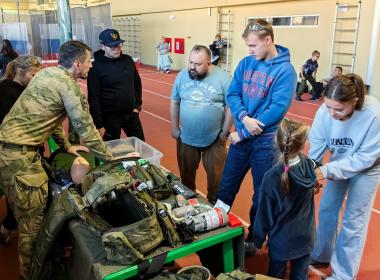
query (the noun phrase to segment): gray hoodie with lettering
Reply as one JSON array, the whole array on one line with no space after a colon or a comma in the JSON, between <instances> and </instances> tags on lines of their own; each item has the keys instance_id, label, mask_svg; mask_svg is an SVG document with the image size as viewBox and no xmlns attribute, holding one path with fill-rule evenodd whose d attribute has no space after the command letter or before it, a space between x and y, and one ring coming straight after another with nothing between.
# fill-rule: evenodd
<instances>
[{"instance_id":1,"label":"gray hoodie with lettering","mask_svg":"<svg viewBox=\"0 0 380 280\"><path fill-rule=\"evenodd\" d=\"M348 179L361 172L366 172L380 164L380 103L374 96L365 96L365 101L361 110L355 110L353 114L349 119L343 120L337 120L333 118L324 103L318 110L315 116L311 130L309 134L310 148L309 154L310 158L321 161L324 154L328 149L331 153L330 162L321 167L321 171L324 177L330 179Z\"/></svg>"}]
</instances>

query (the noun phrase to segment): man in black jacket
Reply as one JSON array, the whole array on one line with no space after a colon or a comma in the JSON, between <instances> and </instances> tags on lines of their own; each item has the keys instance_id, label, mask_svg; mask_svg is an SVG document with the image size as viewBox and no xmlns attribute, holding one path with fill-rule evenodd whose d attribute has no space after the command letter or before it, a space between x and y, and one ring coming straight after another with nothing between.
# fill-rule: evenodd
<instances>
[{"instance_id":1,"label":"man in black jacket","mask_svg":"<svg viewBox=\"0 0 380 280\"><path fill-rule=\"evenodd\" d=\"M122 53L122 45L125 40L121 40L118 31L114 29L106 29L100 33L99 37L100 43L100 49L94 53L94 59L93 68L90 70L87 81L88 87L88 99L90 107L90 112L96 126L104 140L120 139L121 128L129 136L134 136L145 141L143 130L139 116L141 110L142 100L142 89L141 80L131 56Z\"/></svg>"}]
</instances>

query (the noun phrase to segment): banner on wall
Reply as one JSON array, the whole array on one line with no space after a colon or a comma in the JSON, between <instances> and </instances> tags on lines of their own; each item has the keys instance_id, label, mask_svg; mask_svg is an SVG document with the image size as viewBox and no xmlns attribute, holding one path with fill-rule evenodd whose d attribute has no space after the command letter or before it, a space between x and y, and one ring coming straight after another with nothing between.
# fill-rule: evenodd
<instances>
[{"instance_id":1,"label":"banner on wall","mask_svg":"<svg viewBox=\"0 0 380 280\"><path fill-rule=\"evenodd\" d=\"M183 38L175 38L174 41L175 49L174 47L174 52L180 54L184 54L185 52L185 47L184 42L185 44L185 39Z\"/></svg>"}]
</instances>

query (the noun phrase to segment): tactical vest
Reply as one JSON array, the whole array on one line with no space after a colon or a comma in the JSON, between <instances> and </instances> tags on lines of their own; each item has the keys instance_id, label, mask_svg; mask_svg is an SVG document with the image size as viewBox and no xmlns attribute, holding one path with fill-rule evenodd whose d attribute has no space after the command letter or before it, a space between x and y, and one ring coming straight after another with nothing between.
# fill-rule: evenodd
<instances>
[{"instance_id":1,"label":"tactical vest","mask_svg":"<svg viewBox=\"0 0 380 280\"><path fill-rule=\"evenodd\" d=\"M31 280L37 280L49 279L50 269L45 264L56 238L61 230L72 218L79 217L96 233L100 235L108 260L112 263L122 265L131 265L144 259L144 255L160 245L165 238L174 246L180 244L180 238L175 229L175 225L165 211L163 204L152 198L145 190L137 193L131 191L132 178L128 173L120 171L117 164L111 163L112 166L108 166L103 169L99 168L88 174L82 182L82 189L89 189L83 197L72 187L62 193L53 200L37 238L36 247L31 270ZM136 200L145 212L145 218L135 223L118 227L113 227L96 213L96 209L102 202L116 193L120 194L126 192L134 194Z\"/></svg>"}]
</instances>

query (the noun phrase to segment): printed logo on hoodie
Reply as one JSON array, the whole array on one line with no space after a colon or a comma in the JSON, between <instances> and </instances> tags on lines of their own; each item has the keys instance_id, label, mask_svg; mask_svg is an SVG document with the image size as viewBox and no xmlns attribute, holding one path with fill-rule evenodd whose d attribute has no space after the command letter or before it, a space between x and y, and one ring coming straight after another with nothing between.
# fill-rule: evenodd
<instances>
[{"instance_id":1,"label":"printed logo on hoodie","mask_svg":"<svg viewBox=\"0 0 380 280\"><path fill-rule=\"evenodd\" d=\"M337 150L338 153L345 153L348 149L353 147L354 145L354 143L352 139L350 138L332 138L331 140L330 138L331 151L333 151Z\"/></svg>"},{"instance_id":2,"label":"printed logo on hoodie","mask_svg":"<svg viewBox=\"0 0 380 280\"><path fill-rule=\"evenodd\" d=\"M254 71L252 74L252 71L248 70L249 71L244 71L244 80L242 88L243 92L243 94L247 94L250 98L257 96L261 98L267 96L270 87L274 80L273 76L268 76L267 73L259 71Z\"/></svg>"}]
</instances>

